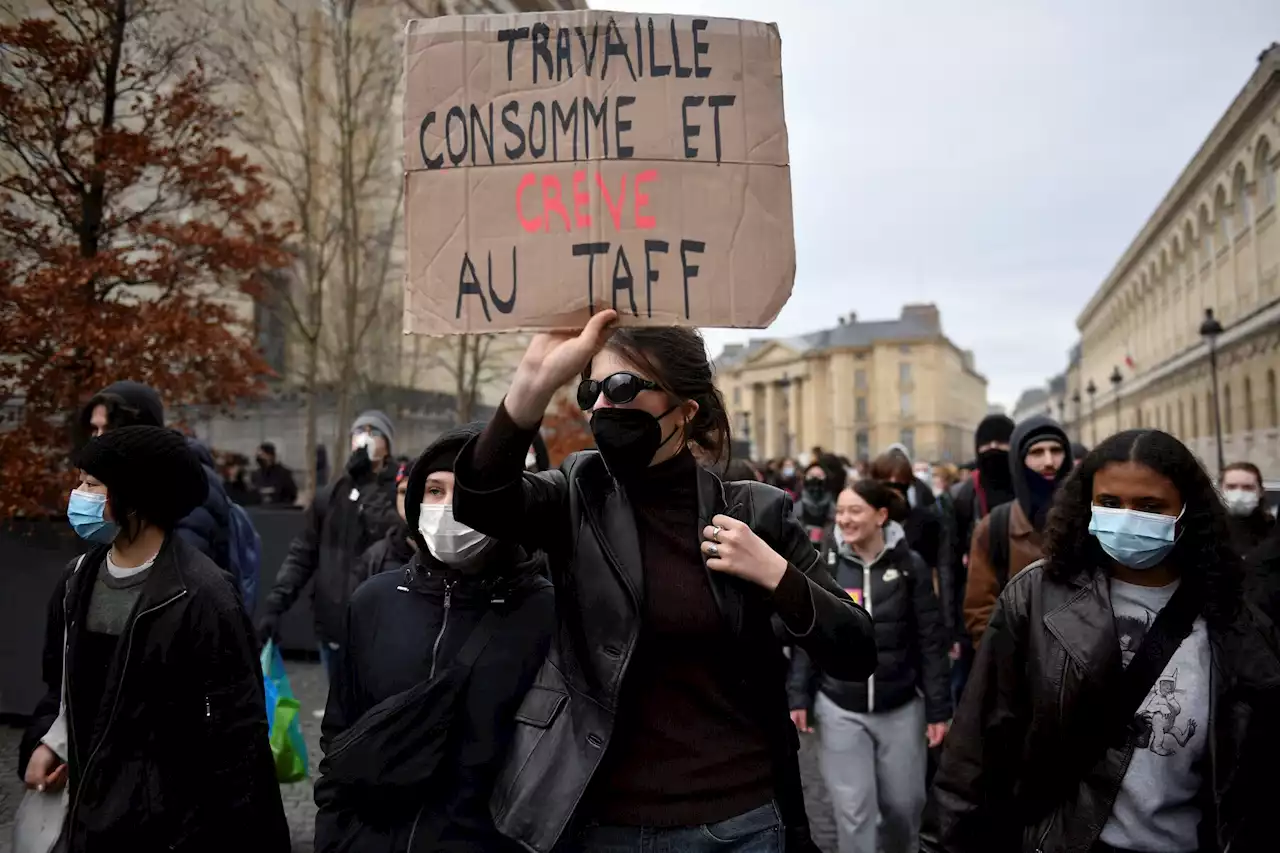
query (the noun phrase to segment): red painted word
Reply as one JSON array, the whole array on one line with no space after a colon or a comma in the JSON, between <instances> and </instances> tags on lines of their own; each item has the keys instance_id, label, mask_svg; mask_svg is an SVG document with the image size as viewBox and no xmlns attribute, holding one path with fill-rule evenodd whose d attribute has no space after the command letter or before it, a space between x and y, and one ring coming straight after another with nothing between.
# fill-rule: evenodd
<instances>
[{"instance_id":1,"label":"red painted word","mask_svg":"<svg viewBox=\"0 0 1280 853\"><path fill-rule=\"evenodd\" d=\"M539 186L538 176L531 172L524 175L516 190L515 209L522 226L529 233L543 232L551 233L553 216L558 216L567 232L591 227L592 192L584 170L573 172L571 197L565 198L560 179L554 175L544 175L541 179L541 212L531 217L526 215L524 193ZM649 195L642 190L642 185L657 179L657 170L650 169L635 175L631 182L631 223L635 229L652 229L656 227L656 218L643 212L649 203ZM616 230L622 231L624 211L627 207L628 175L623 174L616 196L606 184L603 176L597 173L595 183L600 197L608 211ZM572 216L566 204L572 205Z\"/></svg>"}]
</instances>

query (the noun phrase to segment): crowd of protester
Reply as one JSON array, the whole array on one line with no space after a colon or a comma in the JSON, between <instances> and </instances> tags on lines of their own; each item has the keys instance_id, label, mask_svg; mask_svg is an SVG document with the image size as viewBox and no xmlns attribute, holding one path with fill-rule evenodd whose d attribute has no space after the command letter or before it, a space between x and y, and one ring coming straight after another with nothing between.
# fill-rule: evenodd
<instances>
[{"instance_id":1,"label":"crowd of protester","mask_svg":"<svg viewBox=\"0 0 1280 853\"><path fill-rule=\"evenodd\" d=\"M1276 849L1267 806L1280 800L1280 640L1275 629L1280 539L1259 468L1245 461L1227 466L1216 483L1178 439L1154 429L1123 431L1086 451L1049 417L983 419L964 467L918 459L902 444L853 461L822 449L763 463L728 458L729 420L698 333L684 328L612 328L606 310L577 335L537 335L494 417L396 455L394 420L374 409L353 420L346 464L306 502L302 530L257 608L252 539L241 505L297 503L297 485L268 442L255 455L214 458L203 445L166 428L161 397L138 382L116 382L86 402L67 517L86 550L67 567L49 606L42 665L48 692L33 713L17 769L32 793L63 803L49 850L288 850L289 838L273 768L259 652L304 590L310 590L320 655L330 682L315 789L317 851L583 851L813 851L797 749L811 736L835 817L839 853L1067 853L1251 853ZM573 384L597 448L551 463L537 431L554 394Z\"/></svg>"}]
</instances>

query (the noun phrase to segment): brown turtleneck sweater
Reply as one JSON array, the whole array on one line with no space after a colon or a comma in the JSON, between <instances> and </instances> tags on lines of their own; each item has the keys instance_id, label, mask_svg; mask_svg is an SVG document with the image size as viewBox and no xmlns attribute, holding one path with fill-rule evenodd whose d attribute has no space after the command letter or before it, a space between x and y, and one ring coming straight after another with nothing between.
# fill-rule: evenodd
<instances>
[{"instance_id":1,"label":"brown turtleneck sweater","mask_svg":"<svg viewBox=\"0 0 1280 853\"><path fill-rule=\"evenodd\" d=\"M701 555L696 462L687 450L623 486L635 514L644 578L640 636L626 673L609 748L594 777L579 816L609 824L637 826L691 826L721 821L769 802L774 796L773 766L767 734L742 685L751 662L744 660L715 601ZM496 474L507 468L506 459L522 461L535 431L519 428L501 406L479 440L474 458L491 461L483 467ZM814 619L806 578L791 567L772 596L783 620L803 631Z\"/></svg>"}]
</instances>

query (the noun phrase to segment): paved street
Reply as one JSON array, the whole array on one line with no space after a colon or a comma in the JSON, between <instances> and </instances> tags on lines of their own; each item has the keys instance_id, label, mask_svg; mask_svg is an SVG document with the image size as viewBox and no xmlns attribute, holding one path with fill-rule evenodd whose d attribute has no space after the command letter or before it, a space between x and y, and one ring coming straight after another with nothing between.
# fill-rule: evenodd
<instances>
[{"instance_id":1,"label":"paved street","mask_svg":"<svg viewBox=\"0 0 1280 853\"><path fill-rule=\"evenodd\" d=\"M288 667L292 686L303 707L303 728L307 741L313 773L319 757L319 721L311 712L323 707L326 687L323 671L317 663L289 662ZM11 853L12 817L22 796L22 787L15 773L20 730L0 725L0 853ZM823 851L835 851L835 830L828 801L818 773L814 736L803 737L801 768L808 799L810 820L815 839ZM310 780L282 787L284 802L292 832L294 853L311 853L315 811Z\"/></svg>"}]
</instances>

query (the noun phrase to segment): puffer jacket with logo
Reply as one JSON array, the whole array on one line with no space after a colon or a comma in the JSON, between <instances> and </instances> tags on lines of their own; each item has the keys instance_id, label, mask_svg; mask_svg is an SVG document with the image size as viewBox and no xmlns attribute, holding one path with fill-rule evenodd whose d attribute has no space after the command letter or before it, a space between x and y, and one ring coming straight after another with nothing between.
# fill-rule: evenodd
<instances>
[{"instance_id":1,"label":"puffer jacket with logo","mask_svg":"<svg viewBox=\"0 0 1280 853\"><path fill-rule=\"evenodd\" d=\"M939 808L943 849L949 853L1089 853L1107 821L1135 748L1134 739L1109 749L1083 778L1064 778L1102 712L1121 661L1106 572L1100 567L1084 567L1067 577L1053 577L1038 562L1013 578L1000 596L949 737L935 782L935 797ZM1273 623L1250 603L1243 603L1234 621L1224 629L1208 624L1212 657L1211 734L1205 764L1199 849L1205 853L1259 853L1276 850L1274 807L1280 800L1280 742L1273 731L1280 714L1280 668Z\"/></svg>"},{"instance_id":2,"label":"puffer jacket with logo","mask_svg":"<svg viewBox=\"0 0 1280 853\"><path fill-rule=\"evenodd\" d=\"M822 671L802 649L793 650L787 691L792 709L810 709L818 689L843 709L859 713L889 712L907 703L923 691L928 723L948 721L952 714L948 637L928 567L907 543L902 526L892 521L885 528L885 548L869 567L843 543L838 527L824 542L821 559L838 584L870 613L875 624L878 663L874 675L865 682L842 680Z\"/></svg>"}]
</instances>

